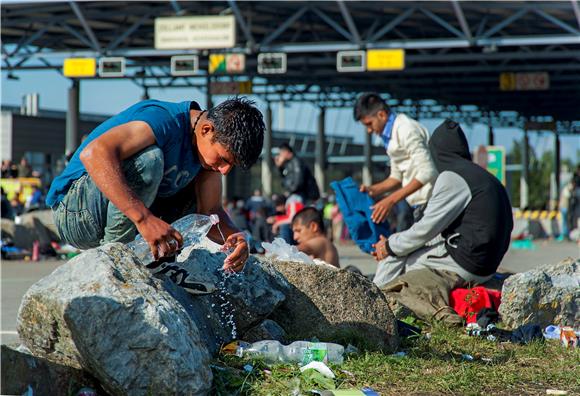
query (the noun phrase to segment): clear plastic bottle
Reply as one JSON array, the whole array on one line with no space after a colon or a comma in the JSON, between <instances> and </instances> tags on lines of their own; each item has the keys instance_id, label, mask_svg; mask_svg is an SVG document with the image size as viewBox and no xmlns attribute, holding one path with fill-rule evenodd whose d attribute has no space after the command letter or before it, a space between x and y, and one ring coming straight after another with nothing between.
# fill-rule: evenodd
<instances>
[{"instance_id":1,"label":"clear plastic bottle","mask_svg":"<svg viewBox=\"0 0 580 396\"><path fill-rule=\"evenodd\" d=\"M172 223L172 227L182 235L183 239L183 248L197 244L208 234L212 226L219 223L219 217L215 214L208 216L200 214L190 214ZM131 242L127 245L131 248L141 261L145 265L155 261L152 255L148 243L143 239L141 235L138 235L133 242Z\"/></svg>"},{"instance_id":2,"label":"clear plastic bottle","mask_svg":"<svg viewBox=\"0 0 580 396\"><path fill-rule=\"evenodd\" d=\"M344 347L338 344L320 342L316 343L305 341L296 341L286 346L282 345L279 341L269 340L255 342L245 347L241 347L241 355L259 356L269 363L296 363L307 364L313 361L321 361L327 363L341 364L343 361Z\"/></svg>"}]
</instances>

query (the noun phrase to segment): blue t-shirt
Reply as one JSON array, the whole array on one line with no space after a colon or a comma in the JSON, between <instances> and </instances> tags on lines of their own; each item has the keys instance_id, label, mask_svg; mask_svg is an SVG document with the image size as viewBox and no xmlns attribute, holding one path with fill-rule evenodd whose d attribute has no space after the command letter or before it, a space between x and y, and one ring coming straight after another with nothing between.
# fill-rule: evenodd
<instances>
[{"instance_id":1,"label":"blue t-shirt","mask_svg":"<svg viewBox=\"0 0 580 396\"><path fill-rule=\"evenodd\" d=\"M200 110L199 104L188 101L175 103L152 100L146 100L136 104L104 122L92 131L76 151L62 174L55 178L51 185L46 201L50 207L54 207L63 199L73 182L88 172L80 160L80 153L91 142L114 127L133 121L144 121L150 126L154 134L157 146L161 148L164 156L164 175L156 195L163 197L172 196L186 186L197 174L201 167L197 154L193 149L192 141L190 116L189 109Z\"/></svg>"}]
</instances>

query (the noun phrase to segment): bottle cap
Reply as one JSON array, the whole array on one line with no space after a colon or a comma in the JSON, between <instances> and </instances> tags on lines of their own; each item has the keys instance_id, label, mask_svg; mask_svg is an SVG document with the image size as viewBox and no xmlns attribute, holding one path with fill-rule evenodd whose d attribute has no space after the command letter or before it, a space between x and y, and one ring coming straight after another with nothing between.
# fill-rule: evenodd
<instances>
[{"instance_id":1,"label":"bottle cap","mask_svg":"<svg viewBox=\"0 0 580 396\"><path fill-rule=\"evenodd\" d=\"M215 225L219 223L219 216L216 214L212 214L209 216L212 225Z\"/></svg>"}]
</instances>

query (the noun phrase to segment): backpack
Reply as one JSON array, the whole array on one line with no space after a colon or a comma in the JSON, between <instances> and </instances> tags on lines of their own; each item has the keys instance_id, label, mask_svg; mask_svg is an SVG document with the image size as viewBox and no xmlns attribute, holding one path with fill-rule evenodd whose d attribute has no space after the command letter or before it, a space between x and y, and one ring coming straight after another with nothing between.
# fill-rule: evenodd
<instances>
[{"instance_id":1,"label":"backpack","mask_svg":"<svg viewBox=\"0 0 580 396\"><path fill-rule=\"evenodd\" d=\"M374 250L372 245L379 241L379 235L389 236L391 232L387 221L377 224L373 223L371 219L372 210L370 207L375 203L371 197L366 193L360 192L359 186L350 176L343 180L331 182L331 186L334 190L336 194L336 199L340 210L343 215L344 221L353 240L359 247L363 251L370 254Z\"/></svg>"}]
</instances>

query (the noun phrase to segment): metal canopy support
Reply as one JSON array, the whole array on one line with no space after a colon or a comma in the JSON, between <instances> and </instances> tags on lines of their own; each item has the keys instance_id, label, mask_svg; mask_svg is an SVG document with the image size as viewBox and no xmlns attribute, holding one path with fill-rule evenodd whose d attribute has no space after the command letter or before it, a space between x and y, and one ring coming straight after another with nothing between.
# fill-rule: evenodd
<instances>
[{"instance_id":1,"label":"metal canopy support","mask_svg":"<svg viewBox=\"0 0 580 396\"><path fill-rule=\"evenodd\" d=\"M72 35L75 37L88 47L92 46L91 42L85 37L79 33L79 32L69 25L65 23L60 23L60 25Z\"/></svg>"},{"instance_id":2,"label":"metal canopy support","mask_svg":"<svg viewBox=\"0 0 580 396\"><path fill-rule=\"evenodd\" d=\"M322 11L315 7L310 10L313 12L317 15L326 23L347 39L347 40L352 41L354 40L352 35L330 17Z\"/></svg>"},{"instance_id":3,"label":"metal canopy support","mask_svg":"<svg viewBox=\"0 0 580 396\"><path fill-rule=\"evenodd\" d=\"M228 0L228 3L233 11L237 21L244 34L244 36L249 45L252 46L255 44L255 40L248 25L247 25L245 20L237 4L236 0Z\"/></svg>"},{"instance_id":4,"label":"metal canopy support","mask_svg":"<svg viewBox=\"0 0 580 396\"><path fill-rule=\"evenodd\" d=\"M419 8L420 11L447 30L452 33L458 37L463 38L464 36L461 32L451 25L446 21L429 10L423 8Z\"/></svg>"},{"instance_id":5,"label":"metal canopy support","mask_svg":"<svg viewBox=\"0 0 580 396\"><path fill-rule=\"evenodd\" d=\"M520 177L520 209L524 210L528 207L529 203L529 187L528 183L529 177L529 138L527 129L524 129L523 145L522 162L522 171Z\"/></svg>"},{"instance_id":6,"label":"metal canopy support","mask_svg":"<svg viewBox=\"0 0 580 396\"><path fill-rule=\"evenodd\" d=\"M356 44L361 44L361 39L358 30L346 5L342 0L338 0L337 2L342 15L348 27L353 39Z\"/></svg>"},{"instance_id":7,"label":"metal canopy support","mask_svg":"<svg viewBox=\"0 0 580 396\"><path fill-rule=\"evenodd\" d=\"M262 187L263 196L270 197L272 193L272 185L273 163L271 154L272 150L272 123L273 121L271 104L268 103L266 112L265 122L266 126L263 145L261 167L262 173L261 175Z\"/></svg>"},{"instance_id":8,"label":"metal canopy support","mask_svg":"<svg viewBox=\"0 0 580 396\"><path fill-rule=\"evenodd\" d=\"M577 0L571 0L572 5L574 12L578 25L579 29L580 27L580 7Z\"/></svg>"},{"instance_id":9,"label":"metal canopy support","mask_svg":"<svg viewBox=\"0 0 580 396\"><path fill-rule=\"evenodd\" d=\"M304 6L297 11L280 26L273 32L262 41L261 46L265 46L269 44L274 40L281 34L289 27L297 21L309 8L308 6Z\"/></svg>"},{"instance_id":10,"label":"metal canopy support","mask_svg":"<svg viewBox=\"0 0 580 396\"><path fill-rule=\"evenodd\" d=\"M99 52L101 51L100 45L93 31L86 20L81 10L79 5L78 5L73 1L69 1L69 3L84 29L92 44L93 49Z\"/></svg>"},{"instance_id":11,"label":"metal canopy support","mask_svg":"<svg viewBox=\"0 0 580 396\"><path fill-rule=\"evenodd\" d=\"M533 8L533 12L547 20L551 22L570 33L577 35L580 35L580 31L574 28L555 17L538 8Z\"/></svg>"},{"instance_id":12,"label":"metal canopy support","mask_svg":"<svg viewBox=\"0 0 580 396\"><path fill-rule=\"evenodd\" d=\"M374 41L378 40L406 19L415 12L416 8L410 8L394 19L389 23L382 28L371 37L369 41Z\"/></svg>"},{"instance_id":13,"label":"metal canopy support","mask_svg":"<svg viewBox=\"0 0 580 396\"><path fill-rule=\"evenodd\" d=\"M483 38L487 38L498 32L526 14L528 12L528 8L524 7L517 12L515 13L498 24L492 27L481 36Z\"/></svg>"},{"instance_id":14,"label":"metal canopy support","mask_svg":"<svg viewBox=\"0 0 580 396\"><path fill-rule=\"evenodd\" d=\"M470 29L463 12L458 0L452 0L452 4L456 15L461 27L465 37L466 38L471 41L473 38Z\"/></svg>"},{"instance_id":15,"label":"metal canopy support","mask_svg":"<svg viewBox=\"0 0 580 396\"><path fill-rule=\"evenodd\" d=\"M78 79L72 79L72 84L68 90L68 107L66 115L66 150L65 154L69 155L75 152L79 144L79 99L80 83Z\"/></svg>"},{"instance_id":16,"label":"metal canopy support","mask_svg":"<svg viewBox=\"0 0 580 396\"><path fill-rule=\"evenodd\" d=\"M493 146L494 144L494 133L492 124L490 123L488 127L488 144L489 146Z\"/></svg>"},{"instance_id":17,"label":"metal canopy support","mask_svg":"<svg viewBox=\"0 0 580 396\"><path fill-rule=\"evenodd\" d=\"M371 134L367 132L365 127L364 133L365 135L364 152L364 161L362 175L363 184L368 186L373 183L372 176L372 138Z\"/></svg>"},{"instance_id":18,"label":"metal canopy support","mask_svg":"<svg viewBox=\"0 0 580 396\"><path fill-rule=\"evenodd\" d=\"M131 35L145 22L150 18L150 17L149 13L141 18L137 21L131 26L122 34L107 46L106 51L110 51L116 48L126 39Z\"/></svg>"},{"instance_id":19,"label":"metal canopy support","mask_svg":"<svg viewBox=\"0 0 580 396\"><path fill-rule=\"evenodd\" d=\"M321 106L319 115L317 135L315 149L316 154L315 161L315 178L317 182L319 190L321 194L326 191L326 153L325 148L326 144L325 139L325 121L326 109Z\"/></svg>"}]
</instances>

